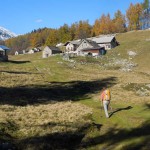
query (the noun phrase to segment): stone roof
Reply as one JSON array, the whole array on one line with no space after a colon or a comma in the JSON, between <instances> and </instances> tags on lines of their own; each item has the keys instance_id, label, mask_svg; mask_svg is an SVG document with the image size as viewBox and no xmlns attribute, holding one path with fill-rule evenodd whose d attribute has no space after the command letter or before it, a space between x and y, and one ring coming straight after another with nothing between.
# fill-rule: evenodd
<instances>
[{"instance_id":1,"label":"stone roof","mask_svg":"<svg viewBox=\"0 0 150 150\"><path fill-rule=\"evenodd\" d=\"M58 47L52 46L47 46L52 50L57 51L61 51Z\"/></svg>"},{"instance_id":2,"label":"stone roof","mask_svg":"<svg viewBox=\"0 0 150 150\"><path fill-rule=\"evenodd\" d=\"M0 50L2 51L7 50L11 50L9 48L3 45L0 45Z\"/></svg>"},{"instance_id":3,"label":"stone roof","mask_svg":"<svg viewBox=\"0 0 150 150\"><path fill-rule=\"evenodd\" d=\"M116 37L112 36L102 36L100 37L95 37L90 40L97 42L95 43L109 43Z\"/></svg>"},{"instance_id":4,"label":"stone roof","mask_svg":"<svg viewBox=\"0 0 150 150\"><path fill-rule=\"evenodd\" d=\"M74 45L80 45L81 41L81 39L78 40L70 41L69 41L64 44L65 47L68 43L70 43Z\"/></svg>"},{"instance_id":5,"label":"stone roof","mask_svg":"<svg viewBox=\"0 0 150 150\"><path fill-rule=\"evenodd\" d=\"M94 41L85 39L91 46L96 47L101 47Z\"/></svg>"}]
</instances>

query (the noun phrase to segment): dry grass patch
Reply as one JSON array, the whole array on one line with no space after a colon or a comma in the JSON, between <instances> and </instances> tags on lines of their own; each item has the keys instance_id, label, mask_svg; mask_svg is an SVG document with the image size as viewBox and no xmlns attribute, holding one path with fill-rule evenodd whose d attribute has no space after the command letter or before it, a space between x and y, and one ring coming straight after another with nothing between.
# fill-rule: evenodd
<instances>
[{"instance_id":1,"label":"dry grass patch","mask_svg":"<svg viewBox=\"0 0 150 150\"><path fill-rule=\"evenodd\" d=\"M34 136L41 136L47 134L55 133L60 132L58 133L70 131L75 131L81 126L90 122L90 117L85 117L91 115L92 113L92 109L84 105L76 103L68 102L59 102L59 103L43 105L33 106L20 107L14 106L4 105L0 107L0 114L1 114L0 118L0 122L6 124L9 122L17 126L15 133L16 138L22 138Z\"/></svg>"}]
</instances>

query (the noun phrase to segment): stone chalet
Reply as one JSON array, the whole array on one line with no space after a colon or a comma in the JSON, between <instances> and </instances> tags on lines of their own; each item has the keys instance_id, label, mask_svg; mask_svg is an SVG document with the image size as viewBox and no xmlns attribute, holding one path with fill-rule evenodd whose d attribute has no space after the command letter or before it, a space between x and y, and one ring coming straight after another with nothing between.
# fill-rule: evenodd
<instances>
[{"instance_id":1,"label":"stone chalet","mask_svg":"<svg viewBox=\"0 0 150 150\"><path fill-rule=\"evenodd\" d=\"M46 58L52 56L54 54L59 54L63 52L57 47L51 46L45 46L45 48L43 50L42 54L42 58Z\"/></svg>"},{"instance_id":2,"label":"stone chalet","mask_svg":"<svg viewBox=\"0 0 150 150\"><path fill-rule=\"evenodd\" d=\"M102 36L89 38L90 40L94 41L101 47L103 47L107 50L109 50L119 45L119 44L116 39L114 35L106 35Z\"/></svg>"}]
</instances>

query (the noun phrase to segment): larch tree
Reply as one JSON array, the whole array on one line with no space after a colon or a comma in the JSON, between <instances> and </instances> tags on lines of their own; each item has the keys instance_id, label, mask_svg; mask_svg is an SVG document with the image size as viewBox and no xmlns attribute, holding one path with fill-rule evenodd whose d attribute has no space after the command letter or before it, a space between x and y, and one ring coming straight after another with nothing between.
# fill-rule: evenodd
<instances>
[{"instance_id":1,"label":"larch tree","mask_svg":"<svg viewBox=\"0 0 150 150\"><path fill-rule=\"evenodd\" d=\"M71 38L70 40L75 40L76 36L77 29L78 25L77 23L73 23L70 28L70 32Z\"/></svg>"},{"instance_id":2,"label":"larch tree","mask_svg":"<svg viewBox=\"0 0 150 150\"><path fill-rule=\"evenodd\" d=\"M100 19L96 19L92 29L92 35L95 36L99 35L100 33Z\"/></svg>"},{"instance_id":3,"label":"larch tree","mask_svg":"<svg viewBox=\"0 0 150 150\"><path fill-rule=\"evenodd\" d=\"M100 19L100 26L99 30L100 34L108 34L113 33L113 23L111 19L109 13L107 16L103 14Z\"/></svg>"},{"instance_id":4,"label":"larch tree","mask_svg":"<svg viewBox=\"0 0 150 150\"><path fill-rule=\"evenodd\" d=\"M121 12L119 9L115 14L114 17L113 21L114 25L114 32L121 33L126 31L126 22L125 17Z\"/></svg>"},{"instance_id":5,"label":"larch tree","mask_svg":"<svg viewBox=\"0 0 150 150\"><path fill-rule=\"evenodd\" d=\"M86 21L79 21L76 32L76 39L83 39L91 36L91 29L92 29L88 22L88 20Z\"/></svg>"},{"instance_id":6,"label":"larch tree","mask_svg":"<svg viewBox=\"0 0 150 150\"><path fill-rule=\"evenodd\" d=\"M55 46L57 44L58 40L57 34L57 30L53 29L51 29L49 33L49 35L46 40L45 45L51 46Z\"/></svg>"},{"instance_id":7,"label":"larch tree","mask_svg":"<svg viewBox=\"0 0 150 150\"><path fill-rule=\"evenodd\" d=\"M142 13L143 8L141 4L138 3L134 5L131 3L129 8L126 12L126 16L128 21L128 28L129 32L131 30L138 30L140 27L140 20L139 19Z\"/></svg>"},{"instance_id":8,"label":"larch tree","mask_svg":"<svg viewBox=\"0 0 150 150\"><path fill-rule=\"evenodd\" d=\"M65 42L70 40L71 39L70 30L69 26L66 24L65 24L58 29L58 34L59 42L61 42L65 43Z\"/></svg>"}]
</instances>

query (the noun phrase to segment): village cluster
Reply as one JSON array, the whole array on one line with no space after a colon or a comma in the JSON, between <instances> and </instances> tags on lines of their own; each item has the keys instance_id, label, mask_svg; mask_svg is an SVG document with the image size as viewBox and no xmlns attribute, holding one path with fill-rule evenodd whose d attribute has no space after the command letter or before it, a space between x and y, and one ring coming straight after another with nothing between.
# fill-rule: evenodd
<instances>
[{"instance_id":1,"label":"village cluster","mask_svg":"<svg viewBox=\"0 0 150 150\"><path fill-rule=\"evenodd\" d=\"M17 51L16 51L14 55L27 54L31 54L42 51L42 58L46 58L52 55L57 54L63 53L66 54L76 56L87 56L87 55L95 57L106 54L107 50L109 50L119 45L118 41L116 40L115 35L107 35L103 36L93 37L90 38L82 39L71 41L69 41L65 43L64 44L60 43L55 46L47 46L34 48L25 50ZM8 60L8 50L10 49L5 46L1 45L0 48L0 59L7 60ZM60 47L64 47L64 51L62 51Z\"/></svg>"}]
</instances>

